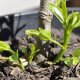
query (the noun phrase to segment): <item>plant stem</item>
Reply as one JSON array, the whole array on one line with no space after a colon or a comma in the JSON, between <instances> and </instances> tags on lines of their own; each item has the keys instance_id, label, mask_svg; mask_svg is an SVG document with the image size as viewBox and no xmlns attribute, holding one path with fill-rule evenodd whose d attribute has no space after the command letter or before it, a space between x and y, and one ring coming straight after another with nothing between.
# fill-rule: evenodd
<instances>
[{"instance_id":1,"label":"plant stem","mask_svg":"<svg viewBox=\"0 0 80 80\"><path fill-rule=\"evenodd\" d=\"M15 54L15 52L11 49L8 51L12 54Z\"/></svg>"},{"instance_id":2,"label":"plant stem","mask_svg":"<svg viewBox=\"0 0 80 80\"><path fill-rule=\"evenodd\" d=\"M70 36L70 34L69 30L65 29L64 32L64 36L63 47L65 48L61 48L61 49L58 54L56 58L54 59L53 63L55 63L59 61L62 57L64 53L65 53L67 49Z\"/></svg>"},{"instance_id":3,"label":"plant stem","mask_svg":"<svg viewBox=\"0 0 80 80\"><path fill-rule=\"evenodd\" d=\"M18 62L19 62L18 65L20 68L20 69L24 71L25 68L24 68L23 64L20 59L19 57Z\"/></svg>"},{"instance_id":4,"label":"plant stem","mask_svg":"<svg viewBox=\"0 0 80 80\"><path fill-rule=\"evenodd\" d=\"M52 39L50 41L56 44L62 48L63 49L65 48L58 42Z\"/></svg>"}]
</instances>

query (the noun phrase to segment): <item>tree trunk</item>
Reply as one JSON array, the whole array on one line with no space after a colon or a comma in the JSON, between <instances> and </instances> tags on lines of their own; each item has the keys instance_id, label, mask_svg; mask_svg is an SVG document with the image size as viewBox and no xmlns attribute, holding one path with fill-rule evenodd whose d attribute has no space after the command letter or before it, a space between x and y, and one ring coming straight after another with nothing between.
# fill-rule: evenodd
<instances>
[{"instance_id":1,"label":"tree trunk","mask_svg":"<svg viewBox=\"0 0 80 80\"><path fill-rule=\"evenodd\" d=\"M40 6L39 17L39 27L41 27L47 30L50 30L51 32L51 23L53 16L52 12L49 10L48 5L50 2L55 2L55 0L41 0Z\"/></svg>"},{"instance_id":2,"label":"tree trunk","mask_svg":"<svg viewBox=\"0 0 80 80\"><path fill-rule=\"evenodd\" d=\"M53 16L52 12L49 10L48 5L50 2L54 2L56 0L41 0L40 6L39 17L39 27L40 27L47 30L51 31L51 23ZM36 38L37 44L36 43L38 49L39 47L40 50L40 54L42 54L47 57L48 57L47 53L49 52L47 52L49 47L48 48L49 44L50 43L46 42L43 44L44 43L40 40L38 39L40 38Z\"/></svg>"}]
</instances>

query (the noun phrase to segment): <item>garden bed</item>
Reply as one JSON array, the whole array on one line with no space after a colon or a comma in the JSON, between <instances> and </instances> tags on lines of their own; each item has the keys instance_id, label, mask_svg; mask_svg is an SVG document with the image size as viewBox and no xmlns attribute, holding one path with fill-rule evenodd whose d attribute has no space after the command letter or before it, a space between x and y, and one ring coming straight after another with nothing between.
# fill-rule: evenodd
<instances>
[{"instance_id":1,"label":"garden bed","mask_svg":"<svg viewBox=\"0 0 80 80\"><path fill-rule=\"evenodd\" d=\"M55 65L46 63L46 57L45 57L41 54L34 60L33 60L32 64L26 66L24 71L23 72L17 67L11 66L9 62L0 61L0 79L3 80L42 80L40 79L45 80L80 80L79 76L80 78L80 76L78 71L77 71L80 65L76 66L74 66L70 67L66 65L62 62L60 62ZM71 55L72 51L75 49L80 47L80 40L79 36L73 33L71 36L71 37L68 49L65 56L67 56ZM15 49L19 49L20 46L25 45L27 46L31 40L29 41L30 40L26 41L28 40L24 37L25 38L18 38L17 40L9 41L7 42L10 42L14 44L12 48L15 50ZM61 30L59 30L55 28L53 28L52 31L53 35L55 35L59 40L61 36L59 35L64 32ZM49 53L50 55L55 54L60 50L58 49L60 48L56 47L56 45L52 44L50 47L51 53ZM20 52L20 56L24 54ZM42 63L38 63L39 59L41 62ZM19 47L16 46L19 45ZM56 32L58 33L55 33Z\"/></svg>"},{"instance_id":2,"label":"garden bed","mask_svg":"<svg viewBox=\"0 0 80 80\"><path fill-rule=\"evenodd\" d=\"M10 32L7 38L3 41L0 41L0 79L3 80L42 80L40 79L45 80L80 80L80 53L80 35L78 26L80 26L80 13L78 12L73 12L69 14L67 14L66 1L62 0L61 1L61 2L53 4L51 3L49 4L49 8L62 24L63 26L63 28L62 29L56 20L56 23L54 23L59 25L55 26L54 24L54 28L52 25L52 35L51 32L45 29L39 28L36 30L29 30L29 29L25 31L25 35L28 35L25 37L15 37L19 31L26 28L24 27L28 24L24 25L21 26L23 27L19 27L21 17L19 17L19 19L16 30L15 31L14 24L14 15L10 15L8 18L4 18L3 16L3 20L1 24L2 25L5 21L8 26L8 30L3 27L1 27L1 34L2 36L6 29L8 33L9 32ZM59 3L61 3L61 6L58 6ZM33 24L34 23L33 21L35 20L32 20ZM3 37L0 38L3 40ZM7 40L6 43L4 41ZM38 18L37 16L36 18ZM77 29L75 29L76 27ZM73 31L72 33L72 29ZM8 22L9 21L11 22ZM6 33L5 34L6 36Z\"/></svg>"}]
</instances>

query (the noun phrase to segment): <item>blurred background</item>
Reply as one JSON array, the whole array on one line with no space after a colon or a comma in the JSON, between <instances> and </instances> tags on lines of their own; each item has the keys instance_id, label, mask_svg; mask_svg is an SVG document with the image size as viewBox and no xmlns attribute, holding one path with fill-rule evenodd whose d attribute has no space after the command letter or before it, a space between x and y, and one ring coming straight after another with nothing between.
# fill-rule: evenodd
<instances>
[{"instance_id":1,"label":"blurred background","mask_svg":"<svg viewBox=\"0 0 80 80\"><path fill-rule=\"evenodd\" d=\"M67 2L67 6L70 7L80 7L80 0L66 0Z\"/></svg>"},{"instance_id":2,"label":"blurred background","mask_svg":"<svg viewBox=\"0 0 80 80\"><path fill-rule=\"evenodd\" d=\"M11 38L18 37L16 36L21 37L26 35L24 33L26 29L36 29L38 26L39 28L38 23L38 13L40 4L40 0L32 0L34 1L30 0L13 0L13 2L10 0L5 0L7 1L3 0L4 1L0 0L0 40L7 40ZM75 11L80 11L80 0L66 0L67 8L68 8L68 12ZM58 28L62 28L62 26L56 18L55 16L54 19L52 22L52 27Z\"/></svg>"}]
</instances>

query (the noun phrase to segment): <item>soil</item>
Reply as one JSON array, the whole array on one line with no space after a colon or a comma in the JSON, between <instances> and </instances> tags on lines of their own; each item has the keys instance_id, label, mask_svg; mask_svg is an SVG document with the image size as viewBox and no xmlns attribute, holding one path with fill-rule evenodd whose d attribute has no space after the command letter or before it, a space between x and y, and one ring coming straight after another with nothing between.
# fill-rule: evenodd
<instances>
[{"instance_id":1,"label":"soil","mask_svg":"<svg viewBox=\"0 0 80 80\"><path fill-rule=\"evenodd\" d=\"M75 66L70 67L66 65L62 62L57 63L56 65L50 64L49 65L46 61L46 57L41 54L39 55L37 56L39 57L36 57L37 60L34 59L32 63L33 64L28 65L25 67L25 71L22 72L18 67L15 67L9 64L11 63L7 62L0 61L0 80L80 80L80 71L79 73L80 67L80 63ZM73 33L72 33L68 49L64 56L68 56L72 54L72 53L75 48L79 48L80 46L80 37L77 35ZM27 42L32 42L35 40L31 40L27 41L26 38L17 38L17 41L16 39L12 41L11 42L7 41L11 46L13 50L20 49L20 47L21 45L28 46L29 43ZM49 48L50 48L49 59L55 57L55 56L59 50L59 49L56 45L52 44L51 44ZM54 31L53 29L52 34L56 37L54 38L59 38L57 39L58 41L61 37L62 32L63 33L62 29L61 31L54 28ZM21 51L20 53L20 58L23 55ZM37 61L40 60L39 62ZM4 52L3 53L4 55Z\"/></svg>"}]
</instances>

